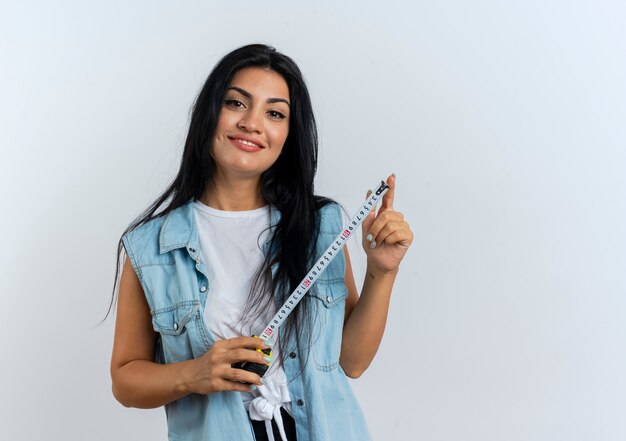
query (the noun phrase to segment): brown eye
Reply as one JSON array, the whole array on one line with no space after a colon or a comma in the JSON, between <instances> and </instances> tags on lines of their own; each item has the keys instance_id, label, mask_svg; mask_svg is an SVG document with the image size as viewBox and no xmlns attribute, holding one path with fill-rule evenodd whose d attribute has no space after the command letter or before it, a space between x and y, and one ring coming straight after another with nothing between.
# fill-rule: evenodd
<instances>
[{"instance_id":1,"label":"brown eye","mask_svg":"<svg viewBox=\"0 0 626 441\"><path fill-rule=\"evenodd\" d=\"M242 104L239 100L233 99L228 99L224 101L225 103L226 104L233 107L239 108L243 106L243 102Z\"/></svg>"},{"instance_id":2,"label":"brown eye","mask_svg":"<svg viewBox=\"0 0 626 441\"><path fill-rule=\"evenodd\" d=\"M287 118L286 117L285 115L277 111L276 111L273 110L268 112L272 118L283 119Z\"/></svg>"}]
</instances>

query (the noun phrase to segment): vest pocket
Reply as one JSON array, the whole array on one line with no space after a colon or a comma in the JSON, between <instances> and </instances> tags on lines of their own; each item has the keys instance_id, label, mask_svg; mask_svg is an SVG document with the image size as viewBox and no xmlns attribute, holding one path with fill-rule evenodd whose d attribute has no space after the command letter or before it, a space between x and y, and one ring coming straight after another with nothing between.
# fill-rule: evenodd
<instances>
[{"instance_id":1,"label":"vest pocket","mask_svg":"<svg viewBox=\"0 0 626 441\"><path fill-rule=\"evenodd\" d=\"M348 292L343 280L327 281L320 278L310 294L315 299L314 303L317 307L316 322L313 333L311 352L318 370L326 372L334 371L339 365L345 306L345 302Z\"/></svg>"},{"instance_id":2,"label":"vest pocket","mask_svg":"<svg viewBox=\"0 0 626 441\"><path fill-rule=\"evenodd\" d=\"M345 302L348 292L343 279L338 279L330 281L324 279L320 277L309 294L319 299L326 308L332 308Z\"/></svg>"},{"instance_id":3,"label":"vest pocket","mask_svg":"<svg viewBox=\"0 0 626 441\"><path fill-rule=\"evenodd\" d=\"M154 330L160 333L159 346L157 353L162 357L158 362L169 363L173 363L192 359L205 352L207 348L199 337L197 330L196 321L199 314L199 302L196 300L189 300L167 307L157 309L152 312L152 322Z\"/></svg>"},{"instance_id":4,"label":"vest pocket","mask_svg":"<svg viewBox=\"0 0 626 441\"><path fill-rule=\"evenodd\" d=\"M195 316L199 306L198 301L195 300L191 301L185 301L169 307L157 309L152 312L153 317L152 320L154 330L162 334L175 335L179 335L183 330L186 324Z\"/></svg>"}]
</instances>

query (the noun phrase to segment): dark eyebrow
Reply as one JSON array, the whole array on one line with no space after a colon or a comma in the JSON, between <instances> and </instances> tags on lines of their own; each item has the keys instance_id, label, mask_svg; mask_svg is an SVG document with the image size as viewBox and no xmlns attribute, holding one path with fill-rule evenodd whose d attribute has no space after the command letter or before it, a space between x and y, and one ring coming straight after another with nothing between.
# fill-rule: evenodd
<instances>
[{"instance_id":1,"label":"dark eyebrow","mask_svg":"<svg viewBox=\"0 0 626 441\"><path fill-rule=\"evenodd\" d=\"M232 89L237 91L249 99L253 97L250 93L243 89L235 86L231 86L226 90L230 90ZM290 103L286 100L282 98L268 98L266 103L272 103L283 102L290 106Z\"/></svg>"}]
</instances>

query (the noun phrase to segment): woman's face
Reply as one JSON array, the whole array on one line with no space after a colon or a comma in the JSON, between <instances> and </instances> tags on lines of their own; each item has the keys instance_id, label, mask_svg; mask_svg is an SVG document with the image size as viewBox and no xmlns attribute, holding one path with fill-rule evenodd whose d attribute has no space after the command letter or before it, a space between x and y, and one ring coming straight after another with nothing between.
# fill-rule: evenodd
<instances>
[{"instance_id":1,"label":"woman's face","mask_svg":"<svg viewBox=\"0 0 626 441\"><path fill-rule=\"evenodd\" d=\"M275 162L280 154L289 132L290 100L288 85L281 75L273 71L255 67L241 69L235 74L225 96L212 144L212 155L217 167L217 177L240 178L257 178Z\"/></svg>"}]
</instances>

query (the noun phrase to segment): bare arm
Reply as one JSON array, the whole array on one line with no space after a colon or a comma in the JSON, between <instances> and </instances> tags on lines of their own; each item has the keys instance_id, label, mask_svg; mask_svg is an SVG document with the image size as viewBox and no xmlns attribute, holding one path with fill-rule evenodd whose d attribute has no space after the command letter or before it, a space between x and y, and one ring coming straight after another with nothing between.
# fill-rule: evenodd
<instances>
[{"instance_id":1,"label":"bare arm","mask_svg":"<svg viewBox=\"0 0 626 441\"><path fill-rule=\"evenodd\" d=\"M368 368L380 345L385 329L392 289L397 270L388 274L377 272L368 267L360 297L357 292L356 286L350 265L350 260L346 249L344 248L346 259L346 285L349 293L346 303L346 318L344 325L340 364L348 376L352 378L357 378Z\"/></svg>"},{"instance_id":2,"label":"bare arm","mask_svg":"<svg viewBox=\"0 0 626 441\"><path fill-rule=\"evenodd\" d=\"M118 401L126 407L149 408L156 408L183 397L190 393L210 393L220 390L235 390L246 391L250 390L250 384L260 384L260 378L256 374L238 369L231 368L231 363L243 360L264 363L263 355L245 348L254 347L265 348L260 339L249 337L243 337L216 342L209 351L199 358L171 364L161 364L153 362L153 357L158 335L152 328L150 310L140 283L129 259L126 259L120 281L114 342L110 368L113 394Z\"/></svg>"},{"instance_id":3,"label":"bare arm","mask_svg":"<svg viewBox=\"0 0 626 441\"><path fill-rule=\"evenodd\" d=\"M395 186L395 177L390 177L387 182L392 189L384 196L381 208L376 215L373 210L363 223L363 246L367 255L367 269L360 296L357 291L351 267L348 249L344 248L346 260L346 271L345 282L348 289L340 360L340 364L348 377L357 378L369 367L380 345L385 329L391 294L400 263L412 241L413 235L401 214L393 210L393 201ZM371 247L372 240L367 237L369 233L376 245Z\"/></svg>"}]
</instances>

